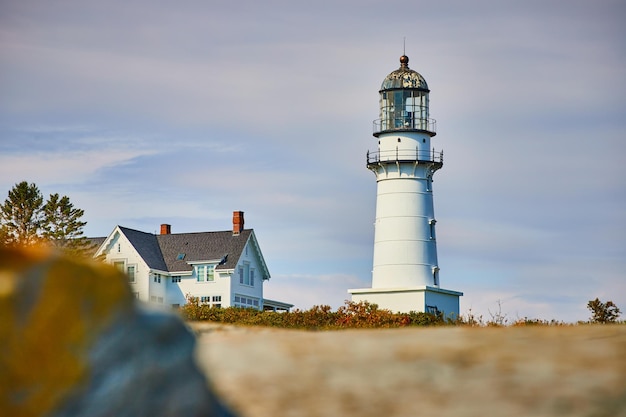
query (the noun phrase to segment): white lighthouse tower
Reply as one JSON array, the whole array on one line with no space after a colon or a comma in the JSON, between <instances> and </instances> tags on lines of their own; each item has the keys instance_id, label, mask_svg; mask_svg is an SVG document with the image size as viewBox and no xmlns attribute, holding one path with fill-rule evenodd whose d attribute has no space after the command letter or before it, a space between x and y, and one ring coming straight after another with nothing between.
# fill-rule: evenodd
<instances>
[{"instance_id":1,"label":"white lighthouse tower","mask_svg":"<svg viewBox=\"0 0 626 417\"><path fill-rule=\"evenodd\" d=\"M409 58L404 54L400 59L400 68L392 72L384 79L380 91L380 118L374 121L374 135L378 140L378 149L367 153L367 167L375 174L377 182L377 193L372 283L372 288L350 289L353 302L366 301L396 312L418 311L458 315L461 292L442 289L440 285L436 240L432 182L434 173L443 166L443 153L431 147L431 140L436 134L435 121L429 118L429 90L425 79L417 72L408 68Z\"/></svg>"}]
</instances>

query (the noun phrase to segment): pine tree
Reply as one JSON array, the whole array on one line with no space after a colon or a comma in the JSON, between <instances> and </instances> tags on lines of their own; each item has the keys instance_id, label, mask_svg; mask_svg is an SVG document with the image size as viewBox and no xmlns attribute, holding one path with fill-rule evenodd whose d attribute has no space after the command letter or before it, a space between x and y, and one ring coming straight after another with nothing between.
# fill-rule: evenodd
<instances>
[{"instance_id":1,"label":"pine tree","mask_svg":"<svg viewBox=\"0 0 626 417\"><path fill-rule=\"evenodd\" d=\"M23 181L12 188L8 193L8 197L0 207L0 245L15 245L28 246L40 243L46 243L65 251L81 255L87 255L91 247L89 240L83 236L83 228L87 223L81 220L85 210L75 208L67 196L60 197L59 194L51 194L44 205L42 195L37 186Z\"/></svg>"},{"instance_id":2,"label":"pine tree","mask_svg":"<svg viewBox=\"0 0 626 417\"><path fill-rule=\"evenodd\" d=\"M75 208L67 196L59 197L58 192L50 196L43 208L44 219L42 223L42 236L45 241L60 249L73 252L80 254L89 249L89 242L87 238L83 236L83 228L87 223L80 220L84 214L84 210Z\"/></svg>"},{"instance_id":3,"label":"pine tree","mask_svg":"<svg viewBox=\"0 0 626 417\"><path fill-rule=\"evenodd\" d=\"M34 183L28 184L25 180L14 186L8 193L8 197L0 207L0 221L1 225L0 238L4 239L2 243L8 245L32 245L40 241L39 233L43 216L42 210L43 198L41 192Z\"/></svg>"}]
</instances>

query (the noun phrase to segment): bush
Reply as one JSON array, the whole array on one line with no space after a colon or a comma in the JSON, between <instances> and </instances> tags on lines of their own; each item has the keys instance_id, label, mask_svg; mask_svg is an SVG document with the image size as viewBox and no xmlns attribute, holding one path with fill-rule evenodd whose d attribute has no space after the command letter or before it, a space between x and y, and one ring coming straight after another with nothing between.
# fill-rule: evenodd
<instances>
[{"instance_id":1,"label":"bush","mask_svg":"<svg viewBox=\"0 0 626 417\"><path fill-rule=\"evenodd\" d=\"M597 298L588 302L587 307L592 313L592 317L590 318L590 322L595 323L613 323L617 322L617 318L620 316L621 312L617 306L611 301L604 303Z\"/></svg>"},{"instance_id":2,"label":"bush","mask_svg":"<svg viewBox=\"0 0 626 417\"><path fill-rule=\"evenodd\" d=\"M210 321L220 323L248 325L257 325L284 328L314 330L327 330L353 328L392 328L412 326L427 326L445 324L442 315L419 312L401 313L393 313L389 310L379 309L378 305L365 302L356 303L348 301L334 313L329 305L315 306L308 310L296 310L289 312L260 311L253 309L229 307L225 308L218 308L200 304L197 297L187 296L187 303L179 309L184 319L192 321Z\"/></svg>"},{"instance_id":3,"label":"bush","mask_svg":"<svg viewBox=\"0 0 626 417\"><path fill-rule=\"evenodd\" d=\"M414 326L431 326L450 325L476 327L566 326L565 323L554 320L546 320L524 317L509 323L506 314L502 313L498 302L498 310L493 314L490 310L491 319L486 321L470 309L466 315L444 318L441 313L435 314L423 312L395 313L385 309L380 309L377 304L362 302L357 303L349 301L335 311L328 305L313 306L310 310L296 310L289 312L259 311L254 309L230 307L226 308L218 308L200 304L198 298L187 296L188 301L180 310L184 319L192 321L210 321L219 323L307 330L325 330L379 328L396 328ZM603 303L597 299L589 302L588 307L593 313L591 323L616 323L621 311L610 301Z\"/></svg>"}]
</instances>

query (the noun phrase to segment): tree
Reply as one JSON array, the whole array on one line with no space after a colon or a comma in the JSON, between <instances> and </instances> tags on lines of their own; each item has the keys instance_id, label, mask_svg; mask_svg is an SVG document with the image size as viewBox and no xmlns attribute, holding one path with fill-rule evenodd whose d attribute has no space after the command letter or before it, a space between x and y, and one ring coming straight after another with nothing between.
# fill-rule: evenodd
<instances>
[{"instance_id":1,"label":"tree","mask_svg":"<svg viewBox=\"0 0 626 417\"><path fill-rule=\"evenodd\" d=\"M84 210L76 208L75 209L68 196L64 196L60 198L58 192L50 196L43 208L44 221L42 223L42 235L43 239L58 248L75 252L81 252L89 248L89 244L88 239L83 236L83 228L87 223L80 220L84 214Z\"/></svg>"},{"instance_id":2,"label":"tree","mask_svg":"<svg viewBox=\"0 0 626 417\"><path fill-rule=\"evenodd\" d=\"M601 302L597 297L596 299L588 302L587 307L591 312L593 316L589 319L593 323L612 323L616 322L617 318L620 316L621 312L617 306L611 301L607 301L606 303Z\"/></svg>"},{"instance_id":3,"label":"tree","mask_svg":"<svg viewBox=\"0 0 626 417\"><path fill-rule=\"evenodd\" d=\"M33 245L38 242L40 238L39 233L43 216L42 209L43 199L42 194L34 183L28 184L25 180L14 186L8 193L8 197L0 207L0 221L2 224L2 233L5 244Z\"/></svg>"},{"instance_id":4,"label":"tree","mask_svg":"<svg viewBox=\"0 0 626 417\"><path fill-rule=\"evenodd\" d=\"M8 197L0 207L0 244L29 246L40 243L47 243L60 249L78 254L85 254L90 248L90 242L83 234L83 228L87 223L81 220L85 210L75 208L67 196L60 197L59 194L51 194L44 204L42 195L37 186L23 181L12 188L8 193Z\"/></svg>"}]
</instances>

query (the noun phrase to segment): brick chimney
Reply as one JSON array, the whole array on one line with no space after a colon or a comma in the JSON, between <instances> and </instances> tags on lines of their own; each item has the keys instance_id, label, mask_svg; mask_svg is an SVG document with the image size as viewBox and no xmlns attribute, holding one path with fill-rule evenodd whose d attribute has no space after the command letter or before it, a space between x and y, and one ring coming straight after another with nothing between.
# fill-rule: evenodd
<instances>
[{"instance_id":1,"label":"brick chimney","mask_svg":"<svg viewBox=\"0 0 626 417\"><path fill-rule=\"evenodd\" d=\"M244 212L242 211L234 211L233 214L233 235L239 235L244 228Z\"/></svg>"},{"instance_id":2,"label":"brick chimney","mask_svg":"<svg viewBox=\"0 0 626 417\"><path fill-rule=\"evenodd\" d=\"M160 230L160 234L162 235L171 234L171 225L167 224L161 224Z\"/></svg>"}]
</instances>

